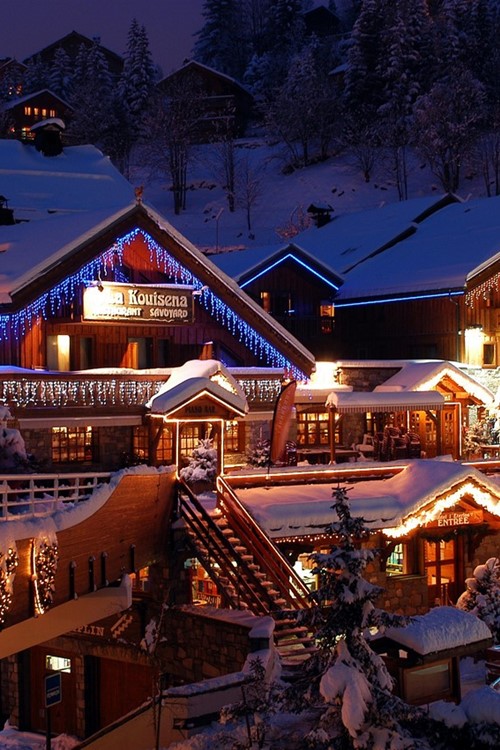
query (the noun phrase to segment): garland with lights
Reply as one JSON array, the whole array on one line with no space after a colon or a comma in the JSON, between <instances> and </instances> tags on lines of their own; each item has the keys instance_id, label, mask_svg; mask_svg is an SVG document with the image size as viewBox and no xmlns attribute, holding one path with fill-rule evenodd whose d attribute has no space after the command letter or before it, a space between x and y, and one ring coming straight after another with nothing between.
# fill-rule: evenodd
<instances>
[{"instance_id":1,"label":"garland with lights","mask_svg":"<svg viewBox=\"0 0 500 750\"><path fill-rule=\"evenodd\" d=\"M19 563L19 556L15 547L9 547L7 554L0 552L0 626L4 625L7 614L11 606L13 595L13 584L16 569Z\"/></svg>"},{"instance_id":2,"label":"garland with lights","mask_svg":"<svg viewBox=\"0 0 500 750\"><path fill-rule=\"evenodd\" d=\"M467 292L465 296L465 304L468 306L473 306L474 302L480 299L487 300L492 292L497 292L499 287L500 271L483 282L473 289Z\"/></svg>"},{"instance_id":3,"label":"garland with lights","mask_svg":"<svg viewBox=\"0 0 500 750\"><path fill-rule=\"evenodd\" d=\"M34 603L35 615L43 614L52 604L55 588L55 577L57 568L58 556L58 546L56 541L52 541L46 538L36 540L32 539L32 546L31 556L32 564L32 577L34 592Z\"/></svg>"},{"instance_id":4,"label":"garland with lights","mask_svg":"<svg viewBox=\"0 0 500 750\"><path fill-rule=\"evenodd\" d=\"M81 289L95 284L111 270L123 265L124 250L140 235L146 243L150 254L150 262L176 284L190 284L197 293L194 298L215 320L229 331L240 342L250 349L255 356L264 361L270 366L282 368L289 371L298 380L306 376L251 326L243 320L225 303L146 232L136 227L89 262L85 264L75 273L71 274L50 290L39 297L24 308L9 315L0 315L0 340L8 340L12 334L17 341L30 329L35 321L39 319L47 320L52 317L66 305L79 298Z\"/></svg>"}]
</instances>

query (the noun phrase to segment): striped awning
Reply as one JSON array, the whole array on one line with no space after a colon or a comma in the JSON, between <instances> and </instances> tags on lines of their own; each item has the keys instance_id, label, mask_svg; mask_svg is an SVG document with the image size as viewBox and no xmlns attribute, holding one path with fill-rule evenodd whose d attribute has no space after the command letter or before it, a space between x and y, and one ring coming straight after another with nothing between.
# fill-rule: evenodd
<instances>
[{"instance_id":1,"label":"striped awning","mask_svg":"<svg viewBox=\"0 0 500 750\"><path fill-rule=\"evenodd\" d=\"M388 392L357 392L333 391L327 396L326 407L334 408L341 414L375 412L411 411L441 410L444 406L445 400L443 395L436 391Z\"/></svg>"}]
</instances>

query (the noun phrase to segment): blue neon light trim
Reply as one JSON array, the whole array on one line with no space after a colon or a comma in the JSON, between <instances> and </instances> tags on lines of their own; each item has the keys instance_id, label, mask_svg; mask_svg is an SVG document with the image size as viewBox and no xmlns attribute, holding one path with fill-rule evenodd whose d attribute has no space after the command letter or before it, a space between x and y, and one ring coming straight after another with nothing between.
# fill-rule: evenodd
<instances>
[{"instance_id":1,"label":"blue neon light trim","mask_svg":"<svg viewBox=\"0 0 500 750\"><path fill-rule=\"evenodd\" d=\"M380 300L369 300L358 302L347 302L345 303L334 301L335 308L372 305L379 304L422 299L440 298L464 295L465 291L458 291L456 292L448 292L428 294L423 294L419 295L379 299Z\"/></svg>"},{"instance_id":2,"label":"blue neon light trim","mask_svg":"<svg viewBox=\"0 0 500 750\"><path fill-rule=\"evenodd\" d=\"M304 379L304 373L298 368L249 324L238 316L235 312L145 231L137 227L125 235L116 239L113 245L64 279L54 287L17 312L0 315L0 340L8 340L11 336L18 341L38 318L46 320L54 316L61 307L78 297L81 288L90 286L99 278L101 272L115 267L115 254L122 265L124 251L137 235L142 235L149 250L150 262L156 264L157 268L172 279L172 283L188 284L201 293L195 296L196 302L206 310L208 314L227 330L259 359L269 366L282 368L298 379Z\"/></svg>"},{"instance_id":3,"label":"blue neon light trim","mask_svg":"<svg viewBox=\"0 0 500 750\"><path fill-rule=\"evenodd\" d=\"M291 259L295 261L336 291L340 288L309 265L307 264L292 253L287 253L287 254L270 265L240 285L240 288L244 288L254 281L286 260Z\"/></svg>"}]
</instances>

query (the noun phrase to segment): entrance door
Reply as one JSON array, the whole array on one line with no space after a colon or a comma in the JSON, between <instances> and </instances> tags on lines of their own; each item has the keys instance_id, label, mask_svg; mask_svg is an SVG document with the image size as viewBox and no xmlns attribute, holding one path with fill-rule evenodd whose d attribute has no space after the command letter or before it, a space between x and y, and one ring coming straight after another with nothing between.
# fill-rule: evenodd
<instances>
[{"instance_id":1,"label":"entrance door","mask_svg":"<svg viewBox=\"0 0 500 750\"><path fill-rule=\"evenodd\" d=\"M424 565L428 583L429 597L429 604L447 605L454 603L464 588L465 572L460 569L459 558L461 559L458 548L459 538L449 540L424 540Z\"/></svg>"},{"instance_id":2,"label":"entrance door","mask_svg":"<svg viewBox=\"0 0 500 750\"><path fill-rule=\"evenodd\" d=\"M76 721L76 710L75 687L76 680L74 659L74 655L57 650L36 647L31 650L31 697L31 731L46 732L45 685L44 676L57 671L61 671L61 702L51 707L51 732L55 734L65 733L75 736L77 732Z\"/></svg>"},{"instance_id":3,"label":"entrance door","mask_svg":"<svg viewBox=\"0 0 500 750\"><path fill-rule=\"evenodd\" d=\"M460 459L459 432L458 406L454 404L446 405L442 413L442 455L450 455L455 459Z\"/></svg>"}]
</instances>

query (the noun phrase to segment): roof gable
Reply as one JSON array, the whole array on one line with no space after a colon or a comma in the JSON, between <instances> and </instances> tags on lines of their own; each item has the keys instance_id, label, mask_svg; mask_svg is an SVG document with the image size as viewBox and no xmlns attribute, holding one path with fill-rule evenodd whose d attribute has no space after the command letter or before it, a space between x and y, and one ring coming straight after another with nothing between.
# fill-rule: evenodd
<instances>
[{"instance_id":1,"label":"roof gable","mask_svg":"<svg viewBox=\"0 0 500 750\"><path fill-rule=\"evenodd\" d=\"M113 267L115 253L122 259L123 254L137 239L149 254L152 263L165 274L173 276L175 281L193 286L196 302L219 324L228 330L266 365L289 370L298 376L307 375L314 369L314 357L308 350L267 314L205 256L153 209L142 204L127 205L112 214L108 212L98 224L91 224L92 212L74 218L59 217L58 226L66 229L65 244L48 244L38 256L38 264L30 263L21 277L13 278L17 268L16 257L10 256L13 263L9 287L4 281L4 294L9 293L13 302L2 317L5 325L9 313L15 330L21 330L50 305L53 309L73 298L82 287L99 278L102 267ZM63 234L58 232L56 236L60 243Z\"/></svg>"}]
</instances>

